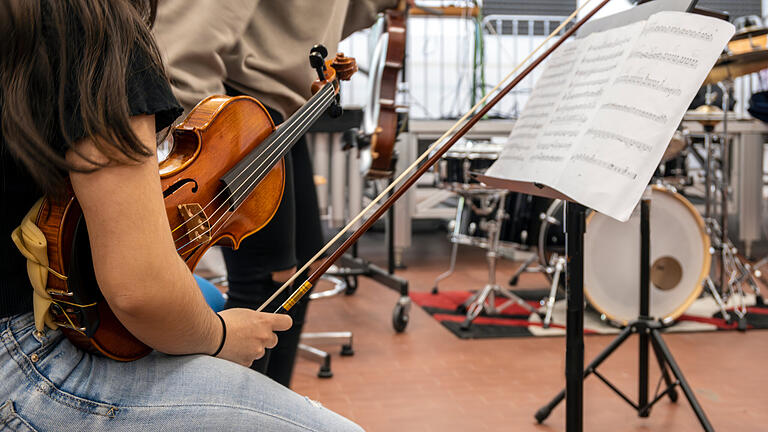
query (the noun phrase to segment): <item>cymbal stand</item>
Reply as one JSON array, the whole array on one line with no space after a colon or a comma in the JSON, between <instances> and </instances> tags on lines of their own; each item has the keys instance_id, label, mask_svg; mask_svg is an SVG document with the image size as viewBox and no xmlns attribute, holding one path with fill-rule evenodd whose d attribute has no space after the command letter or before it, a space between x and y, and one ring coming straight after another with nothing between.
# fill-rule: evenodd
<instances>
[{"instance_id":1,"label":"cymbal stand","mask_svg":"<svg viewBox=\"0 0 768 432\"><path fill-rule=\"evenodd\" d=\"M737 251L728 235L728 197L730 189L730 157L727 113L730 106L730 96L734 84L733 80L729 78L717 84L723 92L723 134L721 151L722 169L722 182L720 186L721 194L721 211L720 236L721 264L730 263L731 272L729 276L721 271L721 288L726 282L726 278L729 277L729 285L730 294L734 296L734 285L738 287L740 298L740 306L734 311L739 317L739 328L744 330L745 322L744 316L746 315L745 294L743 290L743 284L745 280L755 294L757 303L762 303L762 298L759 287L753 277L753 273L749 264L745 264L737 255Z\"/></svg>"},{"instance_id":2,"label":"cymbal stand","mask_svg":"<svg viewBox=\"0 0 768 432\"><path fill-rule=\"evenodd\" d=\"M704 216L707 230L712 242L711 254L716 254L720 270L719 279L716 284L710 275L703 281L705 289L710 292L718 306L722 317L727 321L731 321L732 317L727 310L727 303L730 298L739 295L740 302L733 312L738 320L738 328L746 331L746 310L744 282L751 287L760 302L759 288L752 277L751 269L736 255L737 251L728 237L727 227L728 223L729 161L728 122L729 92L733 81L727 80L718 84L723 91L723 131L720 137L720 174L718 178L715 157L714 129L719 119L708 119L701 122L704 128L705 160L705 209ZM716 204L719 195L720 201L719 218L715 216ZM706 101L710 103L712 94L708 85ZM709 106L713 110L717 109Z\"/></svg>"},{"instance_id":3,"label":"cymbal stand","mask_svg":"<svg viewBox=\"0 0 768 432\"><path fill-rule=\"evenodd\" d=\"M757 306L764 304L760 289L754 278L756 276L751 265L742 261L737 255L738 251L728 237L728 199L730 174L728 124L727 110L730 106L730 94L733 89L734 81L729 78L717 84L723 90L723 111L722 168L723 177L721 187L721 219L719 237L720 237L721 269L728 268L722 266L726 263L730 263L731 270L729 277L721 270L721 291L726 281L727 276L729 289L728 297L736 295L736 286L740 297L740 304L733 310L739 318L739 330L746 330L746 319L747 307L745 301L745 295L742 284L746 282L754 292ZM728 319L724 313L723 318Z\"/></svg>"},{"instance_id":4,"label":"cymbal stand","mask_svg":"<svg viewBox=\"0 0 768 432\"><path fill-rule=\"evenodd\" d=\"M716 236L713 235L712 200L713 196L712 189L714 173L714 143L713 141L714 129L716 122L708 123L702 123L704 130L705 166L705 208L704 217L706 229L708 234L713 241L717 243ZM726 321L730 321L730 316L727 311L727 308L720 291L712 279L712 272L703 280L704 288L710 293L717 304L722 316ZM713 259L715 253L718 249L715 247L711 247L709 252ZM707 101L708 103L710 94L708 85Z\"/></svg>"},{"instance_id":5,"label":"cymbal stand","mask_svg":"<svg viewBox=\"0 0 768 432\"><path fill-rule=\"evenodd\" d=\"M498 314L514 304L518 304L533 314L538 312L518 296L509 290L501 287L496 280L496 263L499 257L501 224L507 216L504 205L507 194L506 190L495 194L493 202L486 205L479 213L495 214L492 218L481 221L481 228L486 232L488 244L486 255L488 266L488 281L484 288L470 297L460 308L466 309L466 317L460 328L468 330L473 321L484 312L490 315ZM496 307L496 296L509 299L504 303Z\"/></svg>"}]
</instances>

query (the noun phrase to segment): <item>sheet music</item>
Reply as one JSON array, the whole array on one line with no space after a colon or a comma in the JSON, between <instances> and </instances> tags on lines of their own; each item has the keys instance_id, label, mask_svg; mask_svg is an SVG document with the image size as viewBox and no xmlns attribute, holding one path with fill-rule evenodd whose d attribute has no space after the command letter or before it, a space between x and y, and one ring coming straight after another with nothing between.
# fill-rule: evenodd
<instances>
[{"instance_id":1,"label":"sheet music","mask_svg":"<svg viewBox=\"0 0 768 432\"><path fill-rule=\"evenodd\" d=\"M643 21L595 33L563 45L552 56L541 76L499 159L485 174L506 179L541 183L557 190L587 206L620 220L627 220L642 194L693 97L734 31L732 24L711 18L679 12L660 12Z\"/></svg>"}]
</instances>

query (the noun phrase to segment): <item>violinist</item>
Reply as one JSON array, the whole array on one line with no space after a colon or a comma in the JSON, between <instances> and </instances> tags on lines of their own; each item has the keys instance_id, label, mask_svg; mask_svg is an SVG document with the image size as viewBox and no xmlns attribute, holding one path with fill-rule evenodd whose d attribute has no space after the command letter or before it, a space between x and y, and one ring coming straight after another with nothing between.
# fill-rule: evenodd
<instances>
[{"instance_id":1,"label":"violinist","mask_svg":"<svg viewBox=\"0 0 768 432\"><path fill-rule=\"evenodd\" d=\"M167 128L183 112L172 92L148 25L155 14L154 0L0 0L0 124L1 208L2 213L0 299L0 429L49 431L65 428L80 430L361 430L355 424L245 367L278 342L276 332L287 330L292 324L289 316L258 313L249 309L232 308L217 314L208 307L191 274L175 250L163 201L156 154L156 132ZM41 195L58 195L70 184L82 208L87 225L96 279L109 306L131 333L157 351L137 361L126 364L84 352L70 343L59 330L37 329L32 311L32 291L24 258L15 248L10 234Z\"/></svg>"},{"instance_id":2,"label":"violinist","mask_svg":"<svg viewBox=\"0 0 768 432\"><path fill-rule=\"evenodd\" d=\"M309 85L317 76L308 63L308 55L313 44L323 44L333 54L339 41L355 31L370 26L380 10L397 6L397 0L270 1L230 0L213 2L208 0L165 0L160 3L154 31L162 54L166 61L174 92L186 110L211 94L249 95L264 103L276 124L292 114L311 97ZM302 265L310 259L324 244L308 146L302 137L286 158L286 185L282 201L274 218L266 227L244 240L237 251L223 248L229 282L227 307L258 308ZM293 308L294 326L280 337L279 345L253 367L289 387L307 304L305 299ZM267 311L280 305L291 289L286 291Z\"/></svg>"}]
</instances>

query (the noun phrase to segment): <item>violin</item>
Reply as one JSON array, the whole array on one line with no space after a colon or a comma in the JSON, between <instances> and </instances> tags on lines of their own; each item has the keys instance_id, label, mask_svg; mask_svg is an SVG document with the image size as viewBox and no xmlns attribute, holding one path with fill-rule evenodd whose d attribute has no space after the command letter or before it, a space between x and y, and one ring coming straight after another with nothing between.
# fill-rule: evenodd
<instances>
[{"instance_id":1,"label":"violin","mask_svg":"<svg viewBox=\"0 0 768 432\"><path fill-rule=\"evenodd\" d=\"M370 150L371 161L365 175L370 178L390 178L394 172L393 162L394 148L399 130L398 113L396 103L396 96L401 74L405 62L407 15L409 7L409 2L401 1L397 9L388 9L385 14L385 24L388 37L385 61L381 77L378 105L378 122L370 137Z\"/></svg>"},{"instance_id":2,"label":"violin","mask_svg":"<svg viewBox=\"0 0 768 432\"><path fill-rule=\"evenodd\" d=\"M243 239L264 227L273 217L280 203L285 183L284 156L313 123L330 107L339 114L339 80L348 80L357 69L355 61L340 54L326 62L327 51L320 45L310 51L310 63L319 76L312 85L313 97L277 129L263 104L250 97L211 96L200 102L172 132L173 146L169 156L158 164L167 215L177 251L192 271L206 251L215 244L237 249ZM47 239L50 271L46 290L53 299L50 310L53 319L72 343L84 350L121 361L132 361L147 355L152 349L133 336L119 321L104 300L94 275L86 224L78 202L70 186L64 198L45 197L35 222Z\"/></svg>"}]
</instances>

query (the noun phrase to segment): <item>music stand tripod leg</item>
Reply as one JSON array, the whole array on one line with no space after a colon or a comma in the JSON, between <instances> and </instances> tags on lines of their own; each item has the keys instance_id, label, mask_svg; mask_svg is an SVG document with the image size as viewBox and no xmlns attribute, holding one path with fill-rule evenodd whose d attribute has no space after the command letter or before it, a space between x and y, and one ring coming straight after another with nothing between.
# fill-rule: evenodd
<instances>
[{"instance_id":1,"label":"music stand tripod leg","mask_svg":"<svg viewBox=\"0 0 768 432\"><path fill-rule=\"evenodd\" d=\"M656 343L655 339L651 338L651 345L652 347L663 378L668 388L667 394L672 402L677 402L678 396L677 392L674 387L679 383L674 382L671 377L661 349L657 343Z\"/></svg>"},{"instance_id":2,"label":"music stand tripod leg","mask_svg":"<svg viewBox=\"0 0 768 432\"><path fill-rule=\"evenodd\" d=\"M698 402L692 389L691 389L682 372L664 341L660 333L657 329L651 329L651 335L661 352L667 365L669 366L673 374L676 378L704 430L710 432L714 430L702 408Z\"/></svg>"},{"instance_id":3,"label":"music stand tripod leg","mask_svg":"<svg viewBox=\"0 0 768 432\"><path fill-rule=\"evenodd\" d=\"M631 336L634 331L633 327L627 325L619 334L598 356L594 358L590 364L584 369L582 379L586 378L594 372L601 363L605 360L624 342ZM538 423L542 423L550 415L552 410L566 397L566 390L562 389L552 400L537 411L534 416Z\"/></svg>"}]
</instances>

